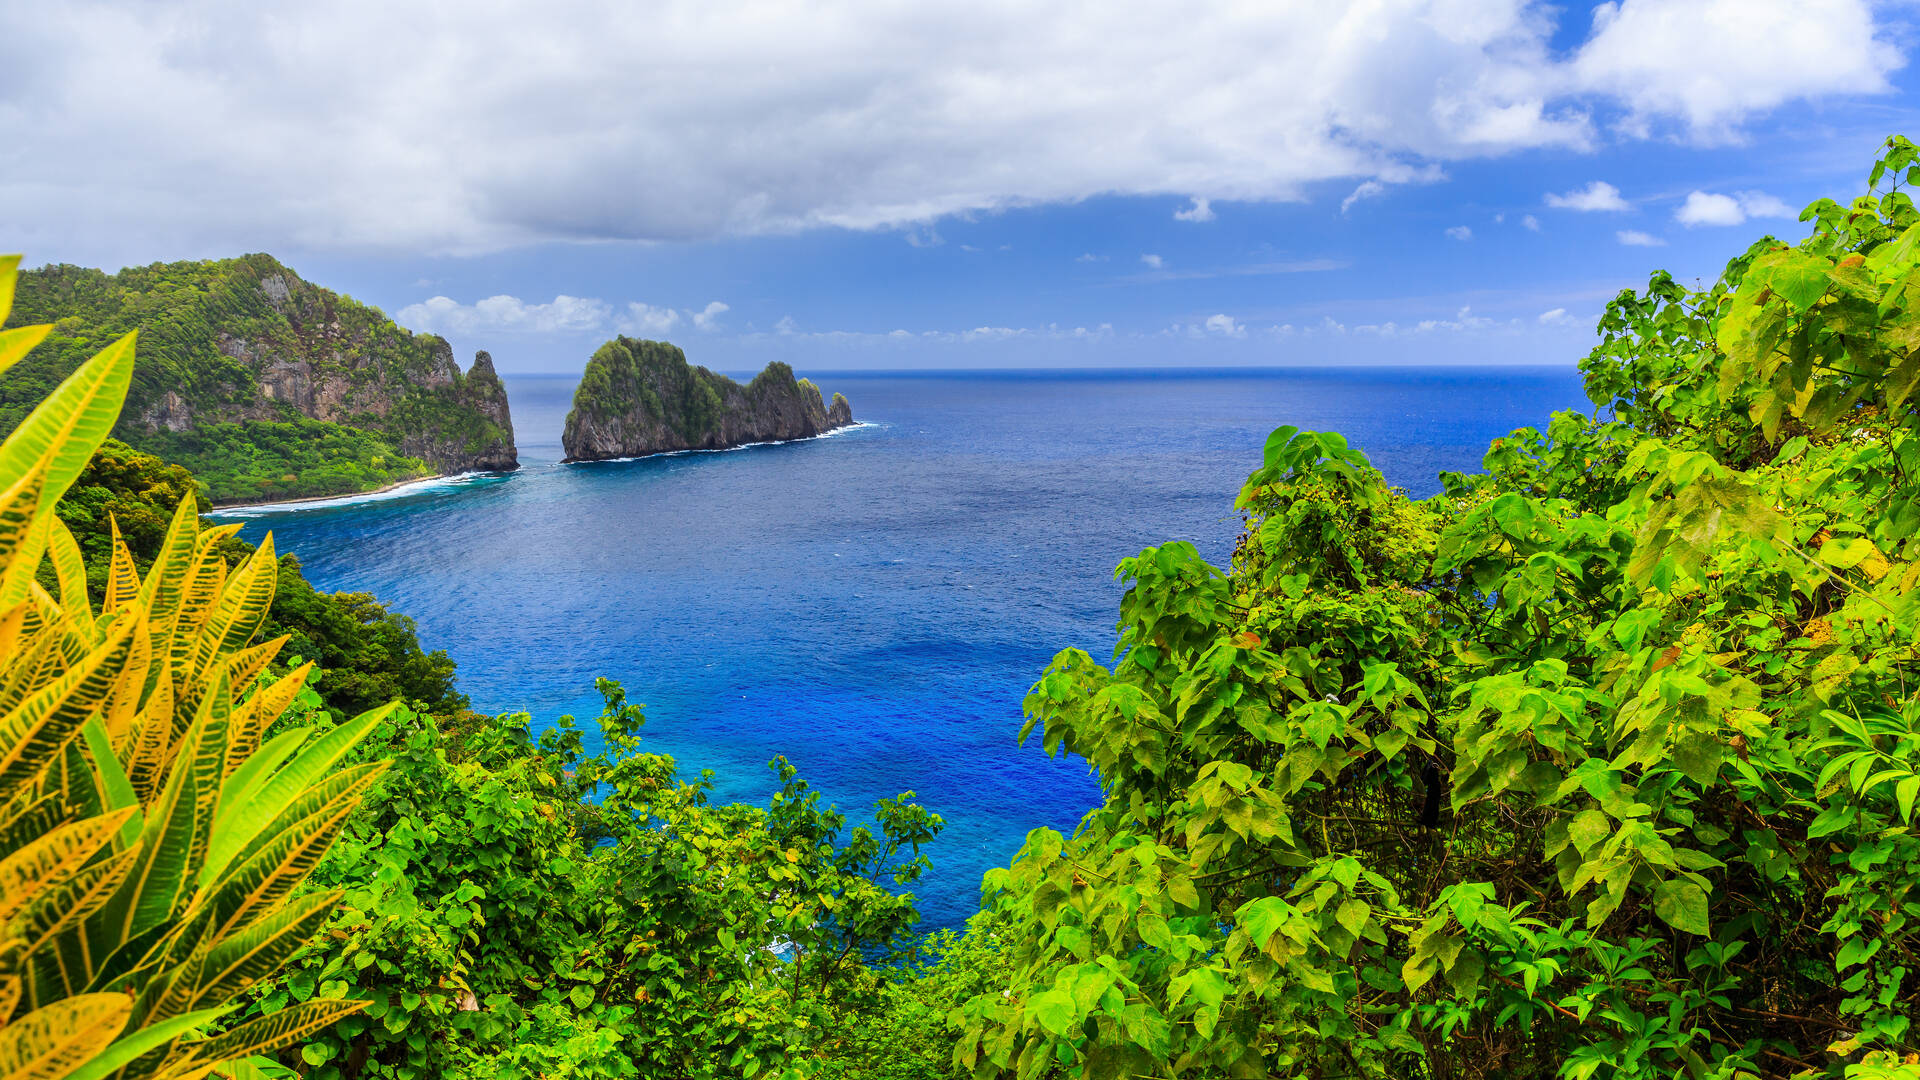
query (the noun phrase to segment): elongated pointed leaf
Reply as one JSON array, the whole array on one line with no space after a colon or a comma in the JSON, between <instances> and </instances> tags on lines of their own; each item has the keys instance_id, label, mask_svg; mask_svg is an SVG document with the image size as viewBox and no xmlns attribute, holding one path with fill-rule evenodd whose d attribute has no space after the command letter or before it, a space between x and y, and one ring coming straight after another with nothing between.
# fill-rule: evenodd
<instances>
[{"instance_id":1,"label":"elongated pointed leaf","mask_svg":"<svg viewBox=\"0 0 1920 1080\"><path fill-rule=\"evenodd\" d=\"M111 431L126 396L133 370L135 334L129 334L100 352L69 376L0 446L0 484L37 466L45 468L47 474L35 525L42 526L53 517L55 505ZM28 535L29 545L14 556L36 564L40 553L32 544L45 542L43 527L37 527ZM8 579L0 590L0 609L24 596L24 586Z\"/></svg>"},{"instance_id":2,"label":"elongated pointed leaf","mask_svg":"<svg viewBox=\"0 0 1920 1080\"><path fill-rule=\"evenodd\" d=\"M0 333L0 375L27 355L43 340L53 327L48 324L13 328Z\"/></svg>"},{"instance_id":3,"label":"elongated pointed leaf","mask_svg":"<svg viewBox=\"0 0 1920 1080\"><path fill-rule=\"evenodd\" d=\"M209 864L210 872L223 865L310 787L333 770L342 759L397 707L397 703L391 703L362 714L313 741L283 768L276 772L245 801L231 807L223 814L214 839Z\"/></svg>"},{"instance_id":4,"label":"elongated pointed leaf","mask_svg":"<svg viewBox=\"0 0 1920 1080\"><path fill-rule=\"evenodd\" d=\"M0 718L0 796L7 795L38 772L61 751L112 688L129 649L127 626L118 626L113 634L81 662Z\"/></svg>"},{"instance_id":5,"label":"elongated pointed leaf","mask_svg":"<svg viewBox=\"0 0 1920 1080\"><path fill-rule=\"evenodd\" d=\"M312 939L325 924L342 893L337 891L296 898L284 908L218 943L211 951L187 1007L202 1003L228 1000L274 972Z\"/></svg>"},{"instance_id":6,"label":"elongated pointed leaf","mask_svg":"<svg viewBox=\"0 0 1920 1080\"><path fill-rule=\"evenodd\" d=\"M313 728L298 728L280 733L245 759L224 781L222 791L222 807L244 807L247 793L257 790L263 779L291 757L313 733ZM219 857L219 853L227 842L222 821L217 821L215 838L209 857L210 863Z\"/></svg>"},{"instance_id":7,"label":"elongated pointed leaf","mask_svg":"<svg viewBox=\"0 0 1920 1080\"><path fill-rule=\"evenodd\" d=\"M309 661L272 684L257 691L240 707L235 710L228 764L230 779L251 764L263 734L281 715L305 686L314 665ZM247 784L230 786L239 791L252 791L254 783L276 769L284 758L278 758L250 771L251 780Z\"/></svg>"},{"instance_id":8,"label":"elongated pointed leaf","mask_svg":"<svg viewBox=\"0 0 1920 1080\"><path fill-rule=\"evenodd\" d=\"M30 901L38 890L57 883L77 870L113 839L122 824L135 810L130 807L59 827L0 861L0 922L9 919Z\"/></svg>"},{"instance_id":9,"label":"elongated pointed leaf","mask_svg":"<svg viewBox=\"0 0 1920 1080\"><path fill-rule=\"evenodd\" d=\"M207 1026L233 1010L238 1005L226 1005L171 1018L129 1034L115 1042L103 1053L69 1075L68 1080L102 1080L127 1064L156 1049L180 1039L198 1028Z\"/></svg>"},{"instance_id":10,"label":"elongated pointed leaf","mask_svg":"<svg viewBox=\"0 0 1920 1080\"><path fill-rule=\"evenodd\" d=\"M100 609L102 614L114 612L133 601L141 593L141 584L134 559L123 538L116 518L110 514L109 519L111 535L111 556L104 597Z\"/></svg>"},{"instance_id":11,"label":"elongated pointed leaf","mask_svg":"<svg viewBox=\"0 0 1920 1080\"><path fill-rule=\"evenodd\" d=\"M0 1080L58 1080L82 1074L77 1071L122 1030L130 1014L131 1002L122 994L87 994L61 1000L40 1008L0 1030Z\"/></svg>"},{"instance_id":12,"label":"elongated pointed leaf","mask_svg":"<svg viewBox=\"0 0 1920 1080\"><path fill-rule=\"evenodd\" d=\"M62 614L72 621L83 635L91 636L94 622L87 586L85 568L80 550L69 529L57 516L50 520L48 556L55 569Z\"/></svg>"},{"instance_id":13,"label":"elongated pointed leaf","mask_svg":"<svg viewBox=\"0 0 1920 1080\"><path fill-rule=\"evenodd\" d=\"M93 769L99 780L103 802L109 810L129 809L131 813L121 829L120 837L124 847L130 847L139 837L143 823L140 802L117 757L114 753L103 722L96 716L83 725L82 732Z\"/></svg>"},{"instance_id":14,"label":"elongated pointed leaf","mask_svg":"<svg viewBox=\"0 0 1920 1080\"><path fill-rule=\"evenodd\" d=\"M359 789L344 793L313 814L276 833L264 846L243 858L217 882L217 888L207 903L219 920L219 933L222 937L257 920L282 900L311 873L358 805Z\"/></svg>"},{"instance_id":15,"label":"elongated pointed leaf","mask_svg":"<svg viewBox=\"0 0 1920 1080\"><path fill-rule=\"evenodd\" d=\"M105 953L178 915L192 891L197 870L206 856L225 758L225 734L228 715L226 683L223 675L188 733L159 801L150 808L141 840L142 855L99 931L95 950Z\"/></svg>"},{"instance_id":16,"label":"elongated pointed leaf","mask_svg":"<svg viewBox=\"0 0 1920 1080\"><path fill-rule=\"evenodd\" d=\"M270 1015L253 1020L196 1047L196 1058L212 1062L270 1054L298 1043L365 1007L366 1001L317 999L291 1006Z\"/></svg>"}]
</instances>

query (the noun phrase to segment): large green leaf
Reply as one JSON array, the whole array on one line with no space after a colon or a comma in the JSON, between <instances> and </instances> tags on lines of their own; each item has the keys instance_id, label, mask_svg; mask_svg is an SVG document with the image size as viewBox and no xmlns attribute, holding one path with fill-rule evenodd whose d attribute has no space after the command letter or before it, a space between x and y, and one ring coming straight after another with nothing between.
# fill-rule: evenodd
<instances>
[{"instance_id":1,"label":"large green leaf","mask_svg":"<svg viewBox=\"0 0 1920 1080\"><path fill-rule=\"evenodd\" d=\"M25 559L28 566L36 565L46 540L44 526L53 517L55 505L109 434L124 402L133 371L135 334L127 334L83 364L0 445L0 486L8 486L37 466L47 470L43 493L27 545L15 553L15 560ZM0 588L0 611L26 596L27 580L10 574Z\"/></svg>"}]
</instances>

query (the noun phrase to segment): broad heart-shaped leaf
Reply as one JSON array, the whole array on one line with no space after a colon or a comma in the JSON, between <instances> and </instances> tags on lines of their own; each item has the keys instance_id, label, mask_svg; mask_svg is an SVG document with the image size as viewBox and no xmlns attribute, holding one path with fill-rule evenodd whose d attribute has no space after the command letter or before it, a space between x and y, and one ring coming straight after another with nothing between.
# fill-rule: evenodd
<instances>
[{"instance_id":1,"label":"broad heart-shaped leaf","mask_svg":"<svg viewBox=\"0 0 1920 1080\"><path fill-rule=\"evenodd\" d=\"M1804 314L1828 291L1834 269L1832 262L1825 258L1797 249L1790 249L1769 257L1756 267L1761 281L1789 304L1795 314Z\"/></svg>"},{"instance_id":2,"label":"broad heart-shaped leaf","mask_svg":"<svg viewBox=\"0 0 1920 1080\"><path fill-rule=\"evenodd\" d=\"M1055 1035L1064 1035L1074 1026L1079 1014L1071 996L1064 990L1050 989L1034 996L1028 1003L1028 1011L1041 1027Z\"/></svg>"},{"instance_id":3,"label":"broad heart-shaped leaf","mask_svg":"<svg viewBox=\"0 0 1920 1080\"><path fill-rule=\"evenodd\" d=\"M71 1076L122 1030L131 1012L132 1001L122 994L84 994L53 1002L0 1029L0 1076L12 1080L61 1080Z\"/></svg>"},{"instance_id":4,"label":"broad heart-shaped leaf","mask_svg":"<svg viewBox=\"0 0 1920 1080\"><path fill-rule=\"evenodd\" d=\"M1662 882L1655 888L1654 907L1657 916L1677 929L1702 936L1709 936L1708 898L1700 886L1686 879L1674 878Z\"/></svg>"},{"instance_id":5,"label":"broad heart-shaped leaf","mask_svg":"<svg viewBox=\"0 0 1920 1080\"><path fill-rule=\"evenodd\" d=\"M47 476L28 546L14 554L14 560L26 559L29 567L36 566L46 537L39 526L53 518L56 504L109 434L124 402L133 370L135 334L128 334L80 366L0 445L0 486L7 486L37 466L46 468ZM0 582L0 611L24 597L29 579L8 574Z\"/></svg>"}]
</instances>

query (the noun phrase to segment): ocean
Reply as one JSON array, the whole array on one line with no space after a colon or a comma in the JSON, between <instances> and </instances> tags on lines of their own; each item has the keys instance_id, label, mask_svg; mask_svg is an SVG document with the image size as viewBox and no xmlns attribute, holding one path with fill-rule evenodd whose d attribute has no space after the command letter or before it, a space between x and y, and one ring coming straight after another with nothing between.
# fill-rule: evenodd
<instances>
[{"instance_id":1,"label":"ocean","mask_svg":"<svg viewBox=\"0 0 1920 1080\"><path fill-rule=\"evenodd\" d=\"M589 722L599 709L595 677L616 678L647 711L646 746L675 756L685 776L712 769L718 801L763 802L776 785L766 762L780 754L856 824L876 799L910 791L948 822L915 893L927 927L958 926L976 909L981 873L1010 859L1033 827L1069 830L1100 794L1085 765L1016 743L1024 694L1059 649L1081 647L1105 663L1114 649L1118 560L1156 543L1186 539L1223 566L1240 525L1231 503L1275 426L1341 431L1395 483L1417 496L1437 492L1440 470L1475 470L1490 439L1586 403L1572 368L1150 371L807 374L827 392L847 395L861 426L799 443L564 466L559 439L573 378L507 377L523 467L516 473L408 488L391 496L247 514L244 535L257 541L269 528L321 589L369 591L416 620L424 647L446 649L459 664L459 687L485 712L528 711L539 725L567 713Z\"/></svg>"}]
</instances>

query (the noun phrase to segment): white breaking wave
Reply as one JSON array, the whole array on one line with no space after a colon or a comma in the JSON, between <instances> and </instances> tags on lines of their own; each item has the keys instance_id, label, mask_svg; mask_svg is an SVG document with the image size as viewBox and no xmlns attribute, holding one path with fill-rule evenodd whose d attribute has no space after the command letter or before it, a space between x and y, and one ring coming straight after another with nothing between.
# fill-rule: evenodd
<instances>
[{"instance_id":1,"label":"white breaking wave","mask_svg":"<svg viewBox=\"0 0 1920 1080\"><path fill-rule=\"evenodd\" d=\"M326 509L406 498L442 491L452 491L503 478L511 473L470 472L449 476L432 477L402 483L380 491L329 497L218 508L210 511L210 516L225 518L251 518Z\"/></svg>"},{"instance_id":2,"label":"white breaking wave","mask_svg":"<svg viewBox=\"0 0 1920 1080\"><path fill-rule=\"evenodd\" d=\"M857 420L850 424L812 436L783 440L767 440L720 448L697 448L657 452L641 455L567 462L571 465L591 465L619 463L683 455L728 453L758 447L824 439L865 428L881 428L888 425L878 422Z\"/></svg>"}]
</instances>

